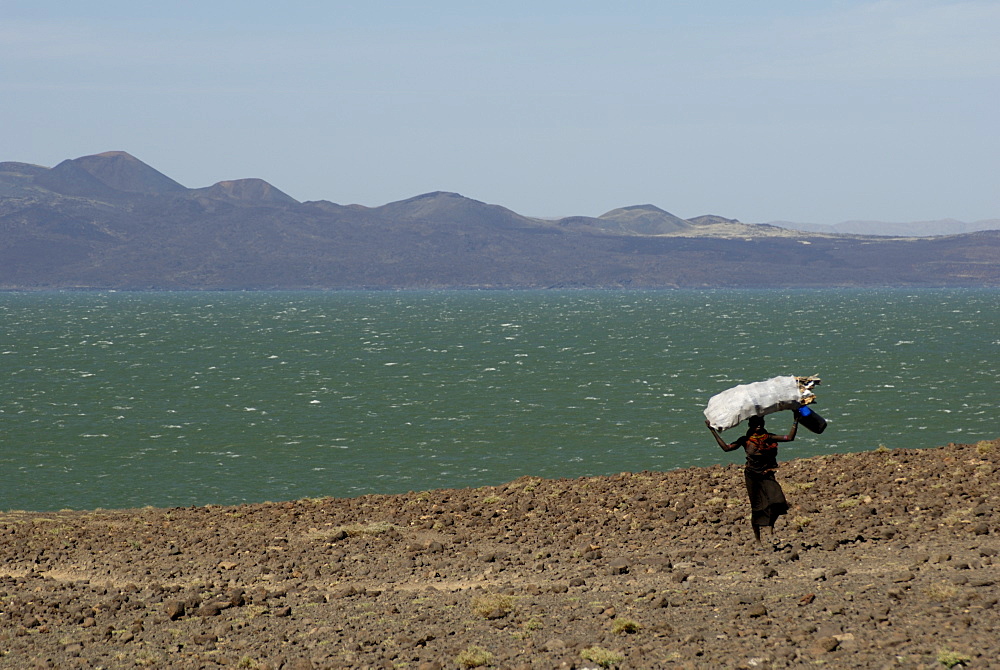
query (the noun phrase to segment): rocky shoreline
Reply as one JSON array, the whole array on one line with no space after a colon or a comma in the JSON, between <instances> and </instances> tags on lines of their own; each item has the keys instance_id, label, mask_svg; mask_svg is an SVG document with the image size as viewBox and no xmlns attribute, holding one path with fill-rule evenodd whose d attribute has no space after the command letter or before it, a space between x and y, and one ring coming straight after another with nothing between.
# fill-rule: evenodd
<instances>
[{"instance_id":1,"label":"rocky shoreline","mask_svg":"<svg viewBox=\"0 0 1000 670\"><path fill-rule=\"evenodd\" d=\"M782 668L816 664L848 668L1000 667L1000 440L916 450L884 450L824 456L783 462L778 476L793 509L761 547L752 543L740 465L561 480L522 478L502 486L233 506L48 513L0 512L0 667L117 668L544 668Z\"/></svg>"}]
</instances>

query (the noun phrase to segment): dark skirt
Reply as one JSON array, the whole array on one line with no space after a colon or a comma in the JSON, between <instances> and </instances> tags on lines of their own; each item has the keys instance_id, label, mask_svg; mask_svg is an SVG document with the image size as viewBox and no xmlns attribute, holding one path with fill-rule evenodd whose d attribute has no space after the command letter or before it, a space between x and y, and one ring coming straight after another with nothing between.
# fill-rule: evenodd
<instances>
[{"instance_id":1,"label":"dark skirt","mask_svg":"<svg viewBox=\"0 0 1000 670\"><path fill-rule=\"evenodd\" d=\"M787 513L788 505L782 490L780 486L774 477L774 473L760 474L745 469L745 482L751 505L752 513L752 524L759 527L773 526L778 517Z\"/></svg>"}]
</instances>

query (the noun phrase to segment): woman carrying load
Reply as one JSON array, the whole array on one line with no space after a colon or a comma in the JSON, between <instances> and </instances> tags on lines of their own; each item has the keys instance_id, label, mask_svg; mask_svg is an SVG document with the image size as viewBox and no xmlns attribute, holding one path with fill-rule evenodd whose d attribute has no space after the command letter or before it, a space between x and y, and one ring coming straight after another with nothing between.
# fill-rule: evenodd
<instances>
[{"instance_id":1,"label":"woman carrying load","mask_svg":"<svg viewBox=\"0 0 1000 670\"><path fill-rule=\"evenodd\" d=\"M706 424L721 448L728 453L741 447L746 450L745 482L752 509L751 523L756 541L761 542L760 527L770 527L772 536L774 524L778 517L788 512L788 505L782 490L775 478L775 472L778 467L777 460L778 443L794 441L798 425L798 412L795 412L793 426L787 435L781 436L769 433L765 428L765 422L763 416L753 416L748 419L748 428L746 434L730 444L725 441L708 420Z\"/></svg>"}]
</instances>

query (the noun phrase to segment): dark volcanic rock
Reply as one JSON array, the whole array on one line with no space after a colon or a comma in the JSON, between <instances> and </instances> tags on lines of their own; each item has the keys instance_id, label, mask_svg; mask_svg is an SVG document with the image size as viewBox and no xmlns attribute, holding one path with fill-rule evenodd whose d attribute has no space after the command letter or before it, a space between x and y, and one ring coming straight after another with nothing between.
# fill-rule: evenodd
<instances>
[{"instance_id":1,"label":"dark volcanic rock","mask_svg":"<svg viewBox=\"0 0 1000 670\"><path fill-rule=\"evenodd\" d=\"M165 610L167 617L171 620L175 620L183 617L186 611L186 606L184 602L179 600L171 600L166 603Z\"/></svg>"}]
</instances>

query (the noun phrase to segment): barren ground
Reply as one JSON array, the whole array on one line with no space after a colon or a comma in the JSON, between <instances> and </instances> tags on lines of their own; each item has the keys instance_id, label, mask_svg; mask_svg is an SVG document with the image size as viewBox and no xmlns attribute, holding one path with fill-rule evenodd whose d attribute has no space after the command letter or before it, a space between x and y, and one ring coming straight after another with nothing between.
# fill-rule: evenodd
<instances>
[{"instance_id":1,"label":"barren ground","mask_svg":"<svg viewBox=\"0 0 1000 670\"><path fill-rule=\"evenodd\" d=\"M564 480L525 478L497 487L219 507L42 513L0 512L0 667L345 668L777 668L810 666L874 668L1000 667L1000 441L917 450L883 450L789 461L778 473L793 510L780 521L774 539L754 547L739 465Z\"/></svg>"}]
</instances>

